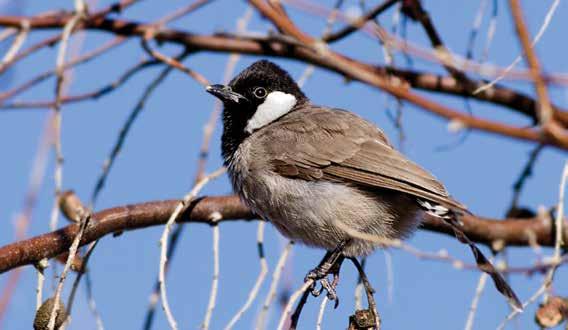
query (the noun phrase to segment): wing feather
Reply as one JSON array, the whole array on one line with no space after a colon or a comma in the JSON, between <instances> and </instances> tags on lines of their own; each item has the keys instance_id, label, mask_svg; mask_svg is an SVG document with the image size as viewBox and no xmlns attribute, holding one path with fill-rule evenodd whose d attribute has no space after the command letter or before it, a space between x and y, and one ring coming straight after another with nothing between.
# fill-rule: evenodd
<instances>
[{"instance_id":1,"label":"wing feather","mask_svg":"<svg viewBox=\"0 0 568 330\"><path fill-rule=\"evenodd\" d=\"M432 175L394 149L384 135L377 127L354 114L341 110L309 106L305 106L288 114L271 125L278 125L280 129L274 129L260 131L263 146L271 157L273 170L283 176L300 178L306 180L327 180L340 181L369 188L380 188L400 191L456 209L465 210L465 207L450 197L444 186Z\"/></svg>"}]
</instances>

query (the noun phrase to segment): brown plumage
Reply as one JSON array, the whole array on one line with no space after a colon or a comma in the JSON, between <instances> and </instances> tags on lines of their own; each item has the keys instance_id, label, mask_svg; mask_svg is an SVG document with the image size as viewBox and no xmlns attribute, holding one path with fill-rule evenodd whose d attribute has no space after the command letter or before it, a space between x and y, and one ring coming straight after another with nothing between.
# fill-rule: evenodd
<instances>
[{"instance_id":1,"label":"brown plumage","mask_svg":"<svg viewBox=\"0 0 568 330\"><path fill-rule=\"evenodd\" d=\"M272 124L273 129L260 132L264 137L266 151L270 153L273 158L274 171L286 177L308 180L324 180L337 181L366 188L381 188L402 192L452 208L456 211L465 211L466 207L451 198L445 188L436 178L393 148L381 130L353 113L338 109L332 109L304 104Z\"/></svg>"},{"instance_id":2,"label":"brown plumage","mask_svg":"<svg viewBox=\"0 0 568 330\"><path fill-rule=\"evenodd\" d=\"M440 217L450 226L459 240L469 246L474 255L479 268L491 276L497 288L515 308L522 308L518 298L491 263L463 232L458 216L467 211L465 207L450 196L443 185L432 175L394 149L381 130L371 123L348 111L313 105L286 72L271 62L258 61L235 77L228 86L212 85L207 90L224 102L222 152L233 187L245 203L258 214L271 222L284 235L292 240L331 251L341 247L339 253L348 257L367 255L375 249L381 239L396 239L408 237L426 215ZM365 235L379 240L363 239ZM355 236L352 232L364 235Z\"/></svg>"}]
</instances>

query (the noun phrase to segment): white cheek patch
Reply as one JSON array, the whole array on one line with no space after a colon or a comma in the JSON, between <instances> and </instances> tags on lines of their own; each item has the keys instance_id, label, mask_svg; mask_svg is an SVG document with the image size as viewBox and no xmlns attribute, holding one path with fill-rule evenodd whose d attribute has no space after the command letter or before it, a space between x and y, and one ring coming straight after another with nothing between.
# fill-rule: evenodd
<instances>
[{"instance_id":1,"label":"white cheek patch","mask_svg":"<svg viewBox=\"0 0 568 330\"><path fill-rule=\"evenodd\" d=\"M245 129L246 132L251 133L256 130L271 123L285 114L292 110L297 102L295 95L284 93L279 91L275 91L268 94L263 103L259 105L253 116L249 120Z\"/></svg>"}]
</instances>

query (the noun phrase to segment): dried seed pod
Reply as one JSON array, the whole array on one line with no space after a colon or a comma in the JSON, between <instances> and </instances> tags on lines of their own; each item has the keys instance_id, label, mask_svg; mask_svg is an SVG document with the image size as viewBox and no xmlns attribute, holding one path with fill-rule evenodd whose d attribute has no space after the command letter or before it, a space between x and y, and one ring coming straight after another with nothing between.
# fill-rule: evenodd
<instances>
[{"instance_id":1,"label":"dried seed pod","mask_svg":"<svg viewBox=\"0 0 568 330\"><path fill-rule=\"evenodd\" d=\"M376 329L380 329L380 318L379 320L379 324L376 324L374 313L370 310L357 310L354 314L350 316L349 321L349 325L348 330L357 330Z\"/></svg>"},{"instance_id":2,"label":"dried seed pod","mask_svg":"<svg viewBox=\"0 0 568 330\"><path fill-rule=\"evenodd\" d=\"M49 319L54 306L55 299L53 297L46 300L40 307L37 311L34 320L33 326L35 330L48 330ZM67 319L68 315L64 305L61 299L58 304L58 308L56 312L55 326L54 329L60 329L61 327Z\"/></svg>"},{"instance_id":3,"label":"dried seed pod","mask_svg":"<svg viewBox=\"0 0 568 330\"><path fill-rule=\"evenodd\" d=\"M78 223L81 219L88 211L74 191L70 190L62 193L59 197L59 206L64 216L69 220Z\"/></svg>"},{"instance_id":4,"label":"dried seed pod","mask_svg":"<svg viewBox=\"0 0 568 330\"><path fill-rule=\"evenodd\" d=\"M550 328L554 327L558 325L565 320L568 315L568 301L560 297L551 296L545 303L540 305L535 315L535 320L538 325L544 328Z\"/></svg>"}]
</instances>

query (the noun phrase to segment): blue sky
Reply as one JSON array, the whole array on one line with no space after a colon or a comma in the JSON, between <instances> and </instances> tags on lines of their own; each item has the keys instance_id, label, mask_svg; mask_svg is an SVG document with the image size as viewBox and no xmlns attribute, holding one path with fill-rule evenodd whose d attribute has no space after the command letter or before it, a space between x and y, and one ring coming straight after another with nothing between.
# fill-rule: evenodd
<instances>
[{"instance_id":1,"label":"blue sky","mask_svg":"<svg viewBox=\"0 0 568 330\"><path fill-rule=\"evenodd\" d=\"M182 197L191 188L204 124L215 101L202 87L182 73L173 72L148 101L130 134L98 202L97 209L130 203ZM443 152L437 151L438 147L457 141L460 137L448 132L447 122L411 105L404 105L402 120L406 137L403 150L411 158L435 174L455 197L469 206L474 213L489 217L502 218L511 200L511 188L534 145L474 131L459 147ZM420 260L404 252L393 250L391 254L394 280L389 300L384 252L378 250L368 261L370 279L377 291L376 297L385 328L410 329L434 328L439 329L463 328L480 272L455 270L450 264ZM90 263L97 306L107 329L139 329L158 270L160 226L103 239ZM127 85L99 100L64 106L62 139L65 161L63 185L65 189L74 189L83 200L87 200L102 166L126 118L149 82L162 70L151 68L135 76ZM40 134L48 114L46 110L0 111L0 150L2 157L0 176L0 246L14 241L14 219L21 208ZM211 229L202 225L189 225L185 229L168 278L170 303L181 329L198 328L205 313L212 277ZM222 328L245 301L259 270L256 254L256 223L231 223L220 226L220 293L211 328ZM315 103L349 109L380 125L398 146L397 132L384 109L394 101L384 93L357 83L348 83L333 73L317 70L303 90ZM95 89L113 80L144 55L138 40L131 40L125 45L75 70L70 92L74 94ZM454 2L437 0L424 2L448 47L462 55L480 1ZM540 205L551 206L557 202L558 189L565 153L551 149L545 149L521 198L521 204L535 209ZM220 0L169 26L199 33L234 29L235 19L245 11L246 3L239 1ZM568 72L566 38L568 5L562 1L550 26L536 48L546 72ZM35 271L27 266L1 326L6 329L28 329L33 319L35 302ZM499 1L498 29L490 51L490 62L506 67L520 51L506 3ZM345 265L339 291L341 302L337 311L328 307L323 325L327 329L344 329L353 307L353 293L356 274L352 265ZM17 84L54 65L57 51L53 47L23 62L0 79L0 90ZM475 329L494 329L509 312L505 301L489 283L481 298ZM319 261L324 252L295 245L282 289L294 290L301 285L304 274ZM28 236L47 232L53 196L53 160L51 156ZM467 248L446 236L419 231L408 242L426 251L445 249L462 260L474 262ZM332 46L338 51L369 62L384 63L380 46L366 36L358 35ZM212 82L221 82L227 54L199 53L185 60L184 64L199 71ZM180 0L164 2L146 0L125 12L124 17L144 21L153 20L187 3ZM503 108L472 102L474 114L521 126L530 124L528 120ZM97 329L87 306L84 291L80 290L70 329ZM534 35L552 1L523 1L529 27ZM523 301L540 286L541 276L515 275L509 280ZM271 272L286 241L269 225L266 234L266 251ZM293 19L308 32L318 36L326 21L289 9ZM32 14L56 8L70 8L71 1L24 1L23 13ZM268 289L268 281L262 288L259 299L237 325L238 329L250 329ZM50 81L20 96L25 100L52 99L54 80ZM314 328L320 299L310 299L302 315L301 328ZM536 259L530 249L516 248L509 251L511 264L528 265ZM221 128L218 124L213 140L207 168L210 172L220 166L219 140ZM508 327L514 329L535 329L533 306ZM111 37L104 33L89 32L81 52L96 48ZM224 177L206 186L204 194L229 194L232 188ZM419 26L411 23L408 27L409 39L427 47L428 42ZM288 60L275 60L295 77L299 77L306 65ZM559 269L554 293L567 296L566 269ZM550 88L551 98L560 106L567 106L567 94L563 88ZM248 29L255 32L265 31L271 26L255 14ZM464 101L458 98L436 96L437 101L464 110ZM417 60L414 67L432 72L444 73L439 66ZM166 329L167 325L163 312L158 311L154 329ZM487 29L486 16L475 54L480 55ZM245 55L238 63L238 71L259 58ZM530 83L509 83L517 89L532 93ZM280 312L275 311L271 315L269 328L275 328ZM380 21L390 28L392 15L390 10ZM27 45L49 34L39 33L30 37ZM167 45L162 51L173 54L180 50ZM0 287L4 287L8 276L4 273L0 278ZM359 1L347 0L345 8L356 6ZM53 281L49 277L46 287L50 291ZM405 63L399 53L397 63ZM329 7L335 1L322 1ZM1 8L11 1L0 1ZM98 1L100 7L110 2Z\"/></svg>"}]
</instances>

